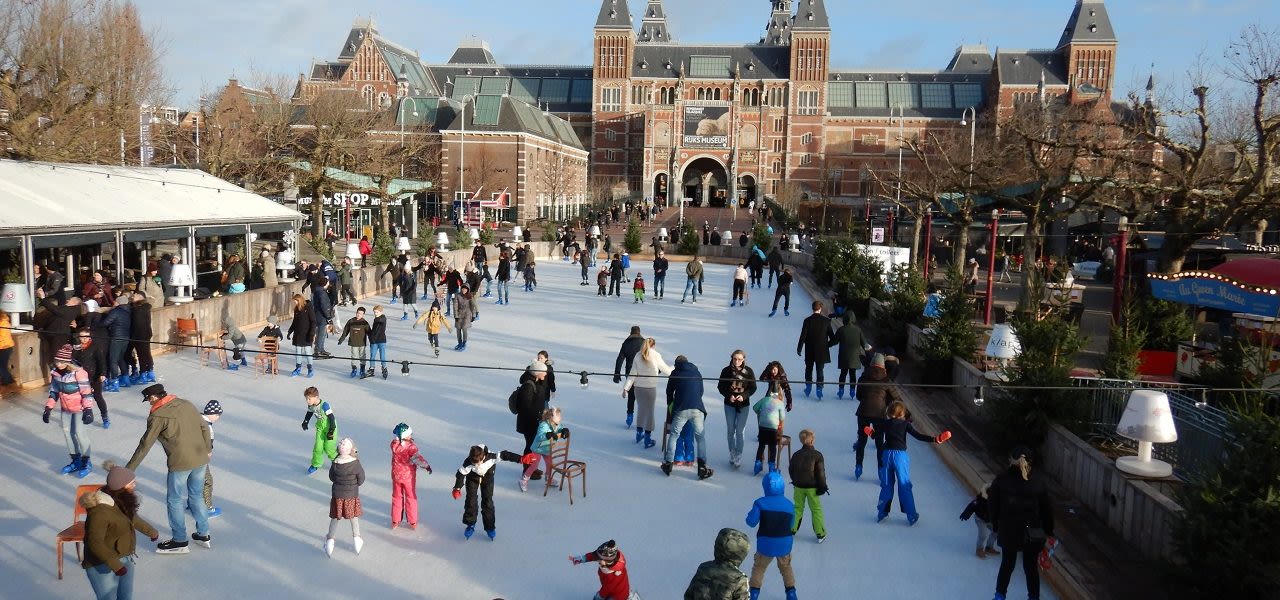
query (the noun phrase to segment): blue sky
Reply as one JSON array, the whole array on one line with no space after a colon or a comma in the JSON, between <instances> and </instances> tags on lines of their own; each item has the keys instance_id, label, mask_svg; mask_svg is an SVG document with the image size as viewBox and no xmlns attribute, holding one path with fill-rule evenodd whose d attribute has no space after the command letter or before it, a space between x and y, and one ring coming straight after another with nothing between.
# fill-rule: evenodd
<instances>
[{"instance_id":1,"label":"blue sky","mask_svg":"<svg viewBox=\"0 0 1280 600\"><path fill-rule=\"evenodd\" d=\"M165 49L164 68L175 90L174 103L193 106L202 91L213 92L233 75L248 81L255 72L296 78L315 59L333 59L337 54L355 16L372 16L385 36L419 52L428 62L444 62L461 39L474 35L488 41L499 62L530 64L590 64L591 30L600 6L599 0L368 0L358 3L329 0L222 0L213 2L134 0L148 26L155 28ZM941 69L959 44L984 42L991 48L1041 48L1055 46L1075 0L827 0L833 31L833 66L855 68ZM1280 22L1280 0L1110 0L1106 4L1118 37L1117 95L1143 87L1152 64L1164 84L1184 78L1199 54L1219 63L1224 47L1247 25L1256 23L1273 28ZM744 43L757 41L769 16L769 0L665 0L669 27L678 43ZM631 12L639 19L646 0L629 0Z\"/></svg>"}]
</instances>

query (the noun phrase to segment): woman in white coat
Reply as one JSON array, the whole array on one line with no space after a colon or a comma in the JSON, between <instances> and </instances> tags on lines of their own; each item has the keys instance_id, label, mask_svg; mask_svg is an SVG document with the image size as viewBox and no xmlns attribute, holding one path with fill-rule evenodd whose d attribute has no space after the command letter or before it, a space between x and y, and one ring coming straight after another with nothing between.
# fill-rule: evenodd
<instances>
[{"instance_id":1,"label":"woman in white coat","mask_svg":"<svg viewBox=\"0 0 1280 600\"><path fill-rule=\"evenodd\" d=\"M647 338L644 342L622 391L624 398L634 386L636 402L636 444L643 440L646 450L656 445L652 438L652 431L655 425L655 411L660 375L669 375L672 370L656 349L656 341L652 338Z\"/></svg>"}]
</instances>

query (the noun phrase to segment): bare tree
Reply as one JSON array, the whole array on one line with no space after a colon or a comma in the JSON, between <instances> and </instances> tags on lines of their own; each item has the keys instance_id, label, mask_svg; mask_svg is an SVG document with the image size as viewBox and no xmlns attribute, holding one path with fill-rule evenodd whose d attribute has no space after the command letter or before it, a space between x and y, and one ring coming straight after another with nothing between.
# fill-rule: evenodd
<instances>
[{"instance_id":1,"label":"bare tree","mask_svg":"<svg viewBox=\"0 0 1280 600\"><path fill-rule=\"evenodd\" d=\"M323 211L323 200L325 193L341 187L327 172L328 168L354 169L364 144L368 142L368 132L376 121L377 115L369 111L366 104L356 92L332 91L320 95L309 105L305 106L297 124L292 126L287 146L281 149L295 159L306 163L305 170L297 170L297 187L311 196L312 235L318 237L324 234Z\"/></svg>"}]
</instances>

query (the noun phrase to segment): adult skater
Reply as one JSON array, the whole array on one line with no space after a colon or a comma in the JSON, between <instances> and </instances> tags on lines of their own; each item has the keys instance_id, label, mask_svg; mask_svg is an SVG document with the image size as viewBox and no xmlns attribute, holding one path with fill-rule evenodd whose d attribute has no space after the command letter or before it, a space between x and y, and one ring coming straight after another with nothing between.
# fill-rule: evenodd
<instances>
[{"instance_id":1,"label":"adult skater","mask_svg":"<svg viewBox=\"0 0 1280 600\"><path fill-rule=\"evenodd\" d=\"M692 303L696 303L696 299L700 291L700 282L704 273L703 263L695 253L692 260L686 266L686 271L687 279L685 291L682 295L681 303L684 303L692 290L693 293Z\"/></svg>"},{"instance_id":2,"label":"adult skater","mask_svg":"<svg viewBox=\"0 0 1280 600\"><path fill-rule=\"evenodd\" d=\"M459 351L465 351L468 343L468 333L476 312L476 301L468 286L464 285L460 289L459 294L454 297L454 322L458 343L454 350Z\"/></svg>"},{"instance_id":3,"label":"adult skater","mask_svg":"<svg viewBox=\"0 0 1280 600\"><path fill-rule=\"evenodd\" d=\"M776 314L779 299L784 299L784 316L789 316L789 307L791 295L791 286L793 282L793 276L789 267L786 267L777 278L778 287L776 291L771 310L768 316L771 317ZM770 280L770 286L772 286L772 274Z\"/></svg>"},{"instance_id":4,"label":"adult skater","mask_svg":"<svg viewBox=\"0 0 1280 600\"><path fill-rule=\"evenodd\" d=\"M783 271L783 264L781 251L776 244L767 255L767 263L769 271L768 286L772 287L774 281Z\"/></svg>"},{"instance_id":5,"label":"adult skater","mask_svg":"<svg viewBox=\"0 0 1280 600\"><path fill-rule=\"evenodd\" d=\"M744 264L739 264L735 269L732 286L732 296L731 307L739 305L745 306L744 296L748 278L748 271Z\"/></svg>"},{"instance_id":6,"label":"adult skater","mask_svg":"<svg viewBox=\"0 0 1280 600\"><path fill-rule=\"evenodd\" d=\"M665 256L665 252L659 249L656 254L653 264L654 277L653 280L653 295L655 299L662 299L665 288L665 280L667 272L669 268L669 261Z\"/></svg>"},{"instance_id":7,"label":"adult skater","mask_svg":"<svg viewBox=\"0 0 1280 600\"><path fill-rule=\"evenodd\" d=\"M646 449L653 447L656 443L651 439L655 423L655 410L660 376L670 374L672 370L665 362L656 348L656 341L652 338L646 338L634 366L634 372L627 380L622 393L624 397L633 393L639 406L636 424L635 443L643 442Z\"/></svg>"},{"instance_id":8,"label":"adult skater","mask_svg":"<svg viewBox=\"0 0 1280 600\"><path fill-rule=\"evenodd\" d=\"M757 390L756 376L751 367L746 364L744 351L737 349L732 352L730 363L724 367L720 373L717 388L724 401L724 413L725 413L730 463L734 468L740 467L744 443L744 432L751 413L751 401Z\"/></svg>"},{"instance_id":9,"label":"adult skater","mask_svg":"<svg viewBox=\"0 0 1280 600\"><path fill-rule=\"evenodd\" d=\"M859 403L856 413L858 433L854 449L856 454L855 473L855 480L860 479L863 472L863 459L868 437L864 430L869 426L875 430L879 430L887 408L890 402L902 402L902 396L886 371L884 355L876 353L873 357L870 365L863 373L859 380L855 395ZM878 436L875 440L875 451L878 474L883 472L883 460Z\"/></svg>"},{"instance_id":10,"label":"adult skater","mask_svg":"<svg viewBox=\"0 0 1280 600\"><path fill-rule=\"evenodd\" d=\"M610 277L610 285L608 295L620 296L621 285L624 275L624 270L620 254L615 253L610 263L609 269Z\"/></svg>"},{"instance_id":11,"label":"adult skater","mask_svg":"<svg viewBox=\"0 0 1280 600\"><path fill-rule=\"evenodd\" d=\"M129 599L133 597L133 584L136 571L135 563L136 531L148 536L153 541L158 539L158 531L137 514L140 502L135 492L136 478L132 471L109 461L103 465L108 472L105 485L78 498L78 503L85 509L83 566L96 598L103 600Z\"/></svg>"},{"instance_id":12,"label":"adult skater","mask_svg":"<svg viewBox=\"0 0 1280 600\"><path fill-rule=\"evenodd\" d=\"M749 579L741 570L741 566L750 551L750 541L746 533L732 528L723 528L718 533L714 546L714 560L701 563L684 593L683 600L749 600Z\"/></svg>"},{"instance_id":13,"label":"adult skater","mask_svg":"<svg viewBox=\"0 0 1280 600\"><path fill-rule=\"evenodd\" d=\"M623 341L616 359L613 379L613 383L621 383L624 375L630 375L633 367L636 354L642 349L644 339L638 325L633 325L627 338ZM636 393L634 387L627 394L626 426L630 428L633 424ZM625 371L622 369L625 362Z\"/></svg>"},{"instance_id":14,"label":"adult skater","mask_svg":"<svg viewBox=\"0 0 1280 600\"><path fill-rule=\"evenodd\" d=\"M698 478L703 480L711 477L714 471L706 466L706 451L704 429L706 411L702 398L705 386L699 369L682 354L675 358L675 364L666 387L667 402L672 408L673 415L670 432L665 448L661 469L668 477L671 473L676 443L679 433L686 423L692 423L696 445L697 471Z\"/></svg>"},{"instance_id":15,"label":"adult skater","mask_svg":"<svg viewBox=\"0 0 1280 600\"><path fill-rule=\"evenodd\" d=\"M540 363L546 366L546 375L540 399L542 404L542 411L551 406L549 405L556 392L554 364L547 350L540 350L535 357L535 362ZM527 370L521 374L519 382L522 386L525 381L534 377L533 373Z\"/></svg>"},{"instance_id":16,"label":"adult skater","mask_svg":"<svg viewBox=\"0 0 1280 600\"><path fill-rule=\"evenodd\" d=\"M516 393L516 429L524 438L525 443L523 448L522 455L530 452L545 405L547 367L545 363L536 361L526 367L527 378L522 378L522 382Z\"/></svg>"},{"instance_id":17,"label":"adult skater","mask_svg":"<svg viewBox=\"0 0 1280 600\"><path fill-rule=\"evenodd\" d=\"M747 267L749 271L750 281L751 288L761 288L765 263L765 256L758 246L752 246L747 262Z\"/></svg>"},{"instance_id":18,"label":"adult skater","mask_svg":"<svg viewBox=\"0 0 1280 600\"><path fill-rule=\"evenodd\" d=\"M814 301L812 305L813 313L803 321L797 345L797 356L803 355L805 363L805 383L804 392L806 397L810 396L816 366L817 396L820 400L823 394L824 368L826 363L830 362L829 347L834 339L829 318L823 314L825 305L820 301Z\"/></svg>"},{"instance_id":19,"label":"adult skater","mask_svg":"<svg viewBox=\"0 0 1280 600\"><path fill-rule=\"evenodd\" d=\"M1027 447L1018 446L1010 453L1010 467L995 479L988 490L988 505L992 524L1003 551L999 570L994 600L1005 600L1009 582L1018 555L1022 554L1022 564L1029 598L1039 598L1039 574L1037 568L1037 559L1046 542L1054 538L1054 522L1051 503L1045 483L1038 475L1032 473L1030 460L1031 452Z\"/></svg>"},{"instance_id":20,"label":"adult skater","mask_svg":"<svg viewBox=\"0 0 1280 600\"><path fill-rule=\"evenodd\" d=\"M157 553L184 554L188 552L187 529L185 517L188 508L195 518L196 530L190 537L206 549L211 547L207 509L203 501L203 489L206 470L212 450L210 429L198 410L188 401L169 394L161 384L153 384L142 391L143 399L151 404L145 432L126 467L134 472L155 443L159 441L167 456L167 506L172 538L157 545Z\"/></svg>"},{"instance_id":21,"label":"adult skater","mask_svg":"<svg viewBox=\"0 0 1280 600\"><path fill-rule=\"evenodd\" d=\"M312 377L314 373L313 360L312 356L317 327L313 312L306 298L300 294L293 294L293 318L288 331L288 336L295 349L295 367L290 377L300 376L303 363L307 365L307 377Z\"/></svg>"},{"instance_id":22,"label":"adult skater","mask_svg":"<svg viewBox=\"0 0 1280 600\"><path fill-rule=\"evenodd\" d=\"M512 270L512 259L509 251L503 251L500 256L496 270L497 288L497 299L496 304L500 305L509 304L509 293ZM522 270L523 265L519 266Z\"/></svg>"},{"instance_id":23,"label":"adult skater","mask_svg":"<svg viewBox=\"0 0 1280 600\"><path fill-rule=\"evenodd\" d=\"M864 337L853 312L846 312L842 319L843 323L836 332L831 343L838 345L837 364L839 370L837 398L843 398L846 379L849 381L851 398L856 390L856 383L863 366L863 358L865 342Z\"/></svg>"},{"instance_id":24,"label":"adult skater","mask_svg":"<svg viewBox=\"0 0 1280 600\"><path fill-rule=\"evenodd\" d=\"M316 324L316 330L314 344L316 358L328 358L332 355L325 350L325 342L327 334L332 327L332 321L334 317L333 303L328 290L332 285L328 279L321 275L312 286L313 292L311 306Z\"/></svg>"}]
</instances>

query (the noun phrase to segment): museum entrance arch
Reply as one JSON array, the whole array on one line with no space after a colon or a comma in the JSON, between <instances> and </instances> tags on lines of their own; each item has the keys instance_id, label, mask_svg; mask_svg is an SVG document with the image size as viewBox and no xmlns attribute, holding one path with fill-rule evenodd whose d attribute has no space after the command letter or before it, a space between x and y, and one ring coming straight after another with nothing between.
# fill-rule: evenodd
<instances>
[{"instance_id":1,"label":"museum entrance arch","mask_svg":"<svg viewBox=\"0 0 1280 600\"><path fill-rule=\"evenodd\" d=\"M748 174L740 176L737 192L740 206L748 206L751 202L757 198L757 185L754 176Z\"/></svg>"},{"instance_id":2,"label":"museum entrance arch","mask_svg":"<svg viewBox=\"0 0 1280 600\"><path fill-rule=\"evenodd\" d=\"M692 199L695 206L713 206L722 207L726 206L729 191L727 170L723 164L711 157L703 156L690 161L683 169L681 178L684 197Z\"/></svg>"}]
</instances>

